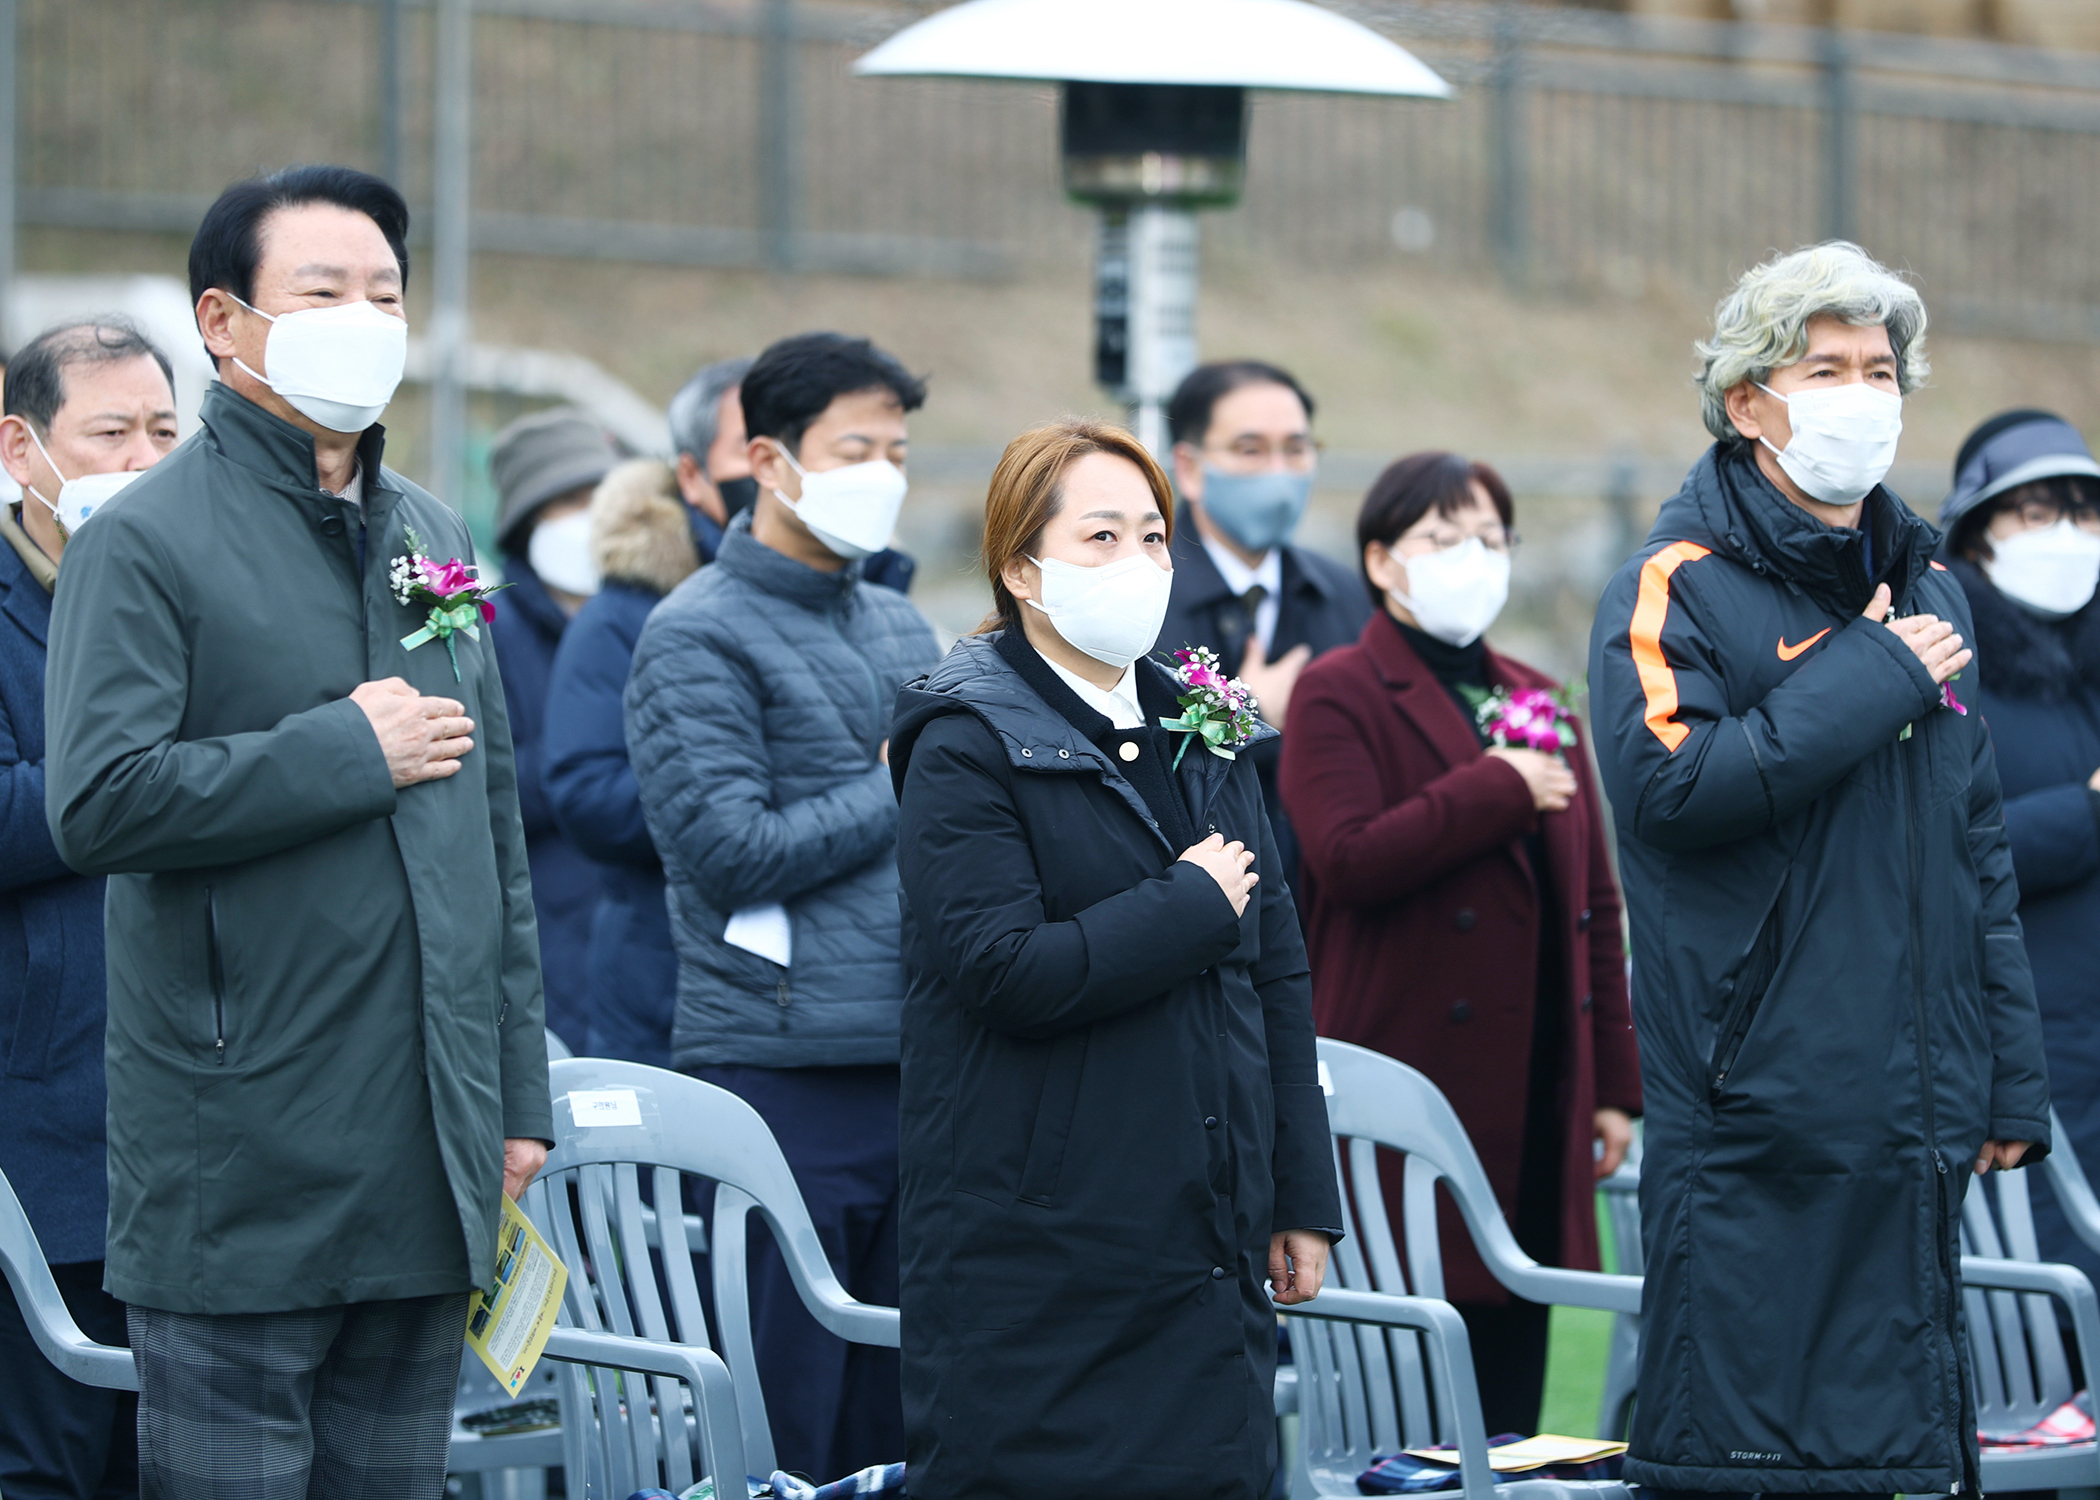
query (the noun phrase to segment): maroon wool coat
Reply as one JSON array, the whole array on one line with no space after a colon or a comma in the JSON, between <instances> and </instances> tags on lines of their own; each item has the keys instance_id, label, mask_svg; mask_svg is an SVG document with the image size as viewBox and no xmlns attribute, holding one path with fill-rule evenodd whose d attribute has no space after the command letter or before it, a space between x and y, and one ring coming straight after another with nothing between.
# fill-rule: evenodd
<instances>
[{"instance_id":1,"label":"maroon wool coat","mask_svg":"<svg viewBox=\"0 0 2100 1500\"><path fill-rule=\"evenodd\" d=\"M1523 839L1539 830L1562 920L1566 1052L1559 1091L1565 1148L1561 1200L1562 1262L1580 1269L1598 1269L1592 1141L1596 1108L1641 1112L1638 1060L1628 1001L1619 900L1586 746L1568 756L1579 790L1568 810L1541 816L1517 770L1485 755L1467 718L1383 610L1353 643L1307 665L1292 695L1279 778L1285 805L1302 841L1301 894L1318 1032L1400 1059L1427 1075L1450 1098L1478 1152L1506 1214L1513 1222L1527 1107L1529 1057L1537 998L1539 900ZM1440 1230L1449 1299L1499 1305L1510 1300L1475 1253L1456 1211L1444 1200ZM1488 681L1512 688L1552 688L1550 678L1488 650ZM1399 1173L1388 1173L1387 1199L1397 1233L1400 1220Z\"/></svg>"}]
</instances>

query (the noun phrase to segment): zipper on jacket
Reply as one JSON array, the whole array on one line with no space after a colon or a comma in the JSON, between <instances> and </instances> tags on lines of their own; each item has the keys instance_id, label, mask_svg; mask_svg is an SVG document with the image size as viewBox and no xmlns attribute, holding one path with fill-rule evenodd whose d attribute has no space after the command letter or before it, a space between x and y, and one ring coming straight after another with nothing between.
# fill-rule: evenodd
<instances>
[{"instance_id":1,"label":"zipper on jacket","mask_svg":"<svg viewBox=\"0 0 2100 1500\"><path fill-rule=\"evenodd\" d=\"M1935 1092L1930 1060L1922 967L1919 901L1921 855L1915 817L1906 816L1910 960L1912 967L1913 1021L1924 1130L1928 1150L1935 1168L1932 1229L1936 1265L1940 1273L1936 1311L1944 1348L1954 1326L1948 1301L1954 1274L1947 1252L1948 1171L1937 1141ZM1913 741L1898 741L1897 750L1906 811L1914 801ZM1960 1451L1961 1478L1950 1486L1950 1493L1981 1489L1969 1470L1968 1442L1962 1441ZM1953 1370L1953 1393L1958 1422L1966 1418L1966 1404L1960 1371ZM1944 1379L1952 1362L1943 1352L1942 1369Z\"/></svg>"},{"instance_id":2,"label":"zipper on jacket","mask_svg":"<svg viewBox=\"0 0 2100 1500\"><path fill-rule=\"evenodd\" d=\"M1719 1034L1719 1041L1712 1059L1713 1071L1709 1089L1714 1097L1719 1095L1746 1040L1748 1032L1776 974L1779 944L1778 923L1787 885L1783 880L1748 959L1735 980L1736 988Z\"/></svg>"},{"instance_id":3,"label":"zipper on jacket","mask_svg":"<svg viewBox=\"0 0 2100 1500\"><path fill-rule=\"evenodd\" d=\"M1744 1042L1767 983L1763 986L1742 986L1733 998L1728 1020L1721 1034L1721 1044L1716 1054L1714 1072L1709 1086L1714 1096L1720 1093Z\"/></svg>"},{"instance_id":4,"label":"zipper on jacket","mask_svg":"<svg viewBox=\"0 0 2100 1500\"><path fill-rule=\"evenodd\" d=\"M215 1062L222 1066L225 1060L224 978L219 946L216 916L215 888L208 885L205 889L206 901L207 954L208 975L212 996L215 1050Z\"/></svg>"},{"instance_id":5,"label":"zipper on jacket","mask_svg":"<svg viewBox=\"0 0 2100 1500\"><path fill-rule=\"evenodd\" d=\"M776 982L776 1001L779 1007L786 1009L790 1004L790 995L787 976L787 971L783 968Z\"/></svg>"}]
</instances>

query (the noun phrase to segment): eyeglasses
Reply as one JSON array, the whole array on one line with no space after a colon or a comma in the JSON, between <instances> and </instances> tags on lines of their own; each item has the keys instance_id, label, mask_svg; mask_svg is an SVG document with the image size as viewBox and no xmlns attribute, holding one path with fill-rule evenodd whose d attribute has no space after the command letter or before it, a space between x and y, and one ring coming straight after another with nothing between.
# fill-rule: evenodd
<instances>
[{"instance_id":1,"label":"eyeglasses","mask_svg":"<svg viewBox=\"0 0 2100 1500\"><path fill-rule=\"evenodd\" d=\"M2067 517L2082 525L2100 521L2100 508L2088 501L2078 500L2067 503L2054 497L2032 497L2006 503L1997 508L2000 513L2017 515L2026 529L2040 529L2056 525Z\"/></svg>"},{"instance_id":2,"label":"eyeglasses","mask_svg":"<svg viewBox=\"0 0 2100 1500\"><path fill-rule=\"evenodd\" d=\"M1266 468L1280 461L1283 467L1299 471L1308 468L1316 461L1320 445L1307 435L1293 435L1276 441L1253 435L1246 435L1222 447L1204 446L1202 450L1208 458L1228 460L1236 468Z\"/></svg>"},{"instance_id":3,"label":"eyeglasses","mask_svg":"<svg viewBox=\"0 0 2100 1500\"><path fill-rule=\"evenodd\" d=\"M1506 554L1514 552L1522 540L1515 531L1506 527L1496 526L1477 533L1463 533L1453 529L1440 529L1396 542L1389 550L1404 556L1420 556L1456 548L1471 540L1479 540L1490 553Z\"/></svg>"}]
</instances>

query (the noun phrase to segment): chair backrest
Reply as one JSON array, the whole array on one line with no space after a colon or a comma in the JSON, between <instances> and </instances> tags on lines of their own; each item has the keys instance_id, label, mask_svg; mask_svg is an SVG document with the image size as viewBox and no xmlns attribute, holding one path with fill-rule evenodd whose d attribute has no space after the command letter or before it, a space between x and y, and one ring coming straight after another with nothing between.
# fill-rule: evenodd
<instances>
[{"instance_id":1,"label":"chair backrest","mask_svg":"<svg viewBox=\"0 0 2100 1500\"><path fill-rule=\"evenodd\" d=\"M62 1373L81 1383L116 1390L138 1390L136 1369L130 1349L98 1344L83 1334L63 1300L27 1215L5 1175L0 1173L0 1264L38 1348Z\"/></svg>"},{"instance_id":2,"label":"chair backrest","mask_svg":"<svg viewBox=\"0 0 2100 1500\"><path fill-rule=\"evenodd\" d=\"M2050 1153L2043 1163L2058 1204L2075 1235L2092 1250L2100 1251L2100 1206L2062 1121L2052 1107L2050 1115L2052 1142Z\"/></svg>"},{"instance_id":3,"label":"chair backrest","mask_svg":"<svg viewBox=\"0 0 2100 1500\"><path fill-rule=\"evenodd\" d=\"M1979 1428L1991 1434L2023 1431L2051 1414L2074 1394L2055 1309L2049 1296L1964 1286L1963 1299ZM2011 1171L1970 1178L1962 1212L1961 1244L1965 1254L2033 1263L2040 1262L2026 1171Z\"/></svg>"},{"instance_id":4,"label":"chair backrest","mask_svg":"<svg viewBox=\"0 0 2100 1500\"><path fill-rule=\"evenodd\" d=\"M1642 1128L1637 1126L1621 1167L1597 1184L1602 1217L1610 1232L1613 1254L1612 1270L1625 1275L1644 1275L1639 1202L1640 1168L1644 1145ZM1604 1387L1601 1396L1597 1437L1609 1440L1629 1439L1637 1380L1640 1320L1637 1314L1621 1312L1615 1318L1609 1342Z\"/></svg>"},{"instance_id":5,"label":"chair backrest","mask_svg":"<svg viewBox=\"0 0 2100 1500\"><path fill-rule=\"evenodd\" d=\"M553 1032L551 1028L544 1028L544 1042L549 1063L573 1057L573 1053L560 1036Z\"/></svg>"},{"instance_id":6,"label":"chair backrest","mask_svg":"<svg viewBox=\"0 0 2100 1500\"><path fill-rule=\"evenodd\" d=\"M823 1326L852 1341L896 1347L898 1311L862 1304L845 1294L823 1250L790 1169L760 1115L728 1091L676 1073L612 1059L575 1058L549 1064L557 1142L530 1196L534 1214L571 1273L563 1320L583 1328L712 1348L693 1264L700 1245L682 1208L686 1177L713 1190L710 1267L720 1351L734 1381L746 1463L760 1476L772 1472L774 1453L752 1345L746 1260L746 1217L755 1208L764 1218L806 1306ZM631 1419L640 1402L629 1401L627 1447L638 1473L651 1455L672 1476L680 1435L649 1434ZM645 1478L617 1495L658 1483L676 1492L685 1484ZM658 1394L658 1429L669 1396Z\"/></svg>"},{"instance_id":7,"label":"chair backrest","mask_svg":"<svg viewBox=\"0 0 2100 1500\"><path fill-rule=\"evenodd\" d=\"M1639 1311L1639 1280L1538 1266L1514 1241L1480 1160L1448 1100L1426 1077L1399 1061L1351 1044L1321 1038L1317 1048L1343 1193L1346 1237L1337 1247L1328 1274L1342 1288L1438 1298L1444 1297L1434 1187L1445 1182L1488 1268L1510 1289L1531 1300ZM1394 1330L1292 1320L1292 1349L1299 1366L1302 1462L1310 1489L1345 1493L1376 1455L1446 1440L1456 1424L1444 1397L1425 1376L1419 1336ZM1387 1215L1377 1158L1381 1149L1403 1155L1404 1250Z\"/></svg>"},{"instance_id":8,"label":"chair backrest","mask_svg":"<svg viewBox=\"0 0 2100 1500\"><path fill-rule=\"evenodd\" d=\"M1332 1132L1347 1164L1346 1190L1361 1223L1378 1289L1443 1297L1434 1190L1439 1181L1448 1189L1487 1268L1508 1289L1529 1301L1639 1313L1640 1278L1541 1266L1517 1245L1481 1163L1453 1107L1429 1079L1404 1063L1355 1045L1323 1038L1317 1047ZM1403 1196L1407 1265L1403 1279L1375 1169L1378 1147L1405 1156Z\"/></svg>"}]
</instances>

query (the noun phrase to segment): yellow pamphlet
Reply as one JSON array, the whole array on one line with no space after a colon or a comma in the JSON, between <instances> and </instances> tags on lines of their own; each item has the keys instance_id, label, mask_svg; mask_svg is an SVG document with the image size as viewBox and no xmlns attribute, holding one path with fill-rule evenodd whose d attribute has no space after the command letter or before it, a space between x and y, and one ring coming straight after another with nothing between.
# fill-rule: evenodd
<instances>
[{"instance_id":1,"label":"yellow pamphlet","mask_svg":"<svg viewBox=\"0 0 2100 1500\"><path fill-rule=\"evenodd\" d=\"M1490 1469L1499 1473L1520 1472L1555 1465L1584 1465L1620 1455L1627 1451L1628 1443L1544 1434L1489 1449ZM1460 1459L1454 1449L1406 1449L1408 1455L1428 1461L1456 1465Z\"/></svg>"},{"instance_id":2,"label":"yellow pamphlet","mask_svg":"<svg viewBox=\"0 0 2100 1500\"><path fill-rule=\"evenodd\" d=\"M471 1297L466 1342L513 1397L519 1393L537 1363L558 1314L566 1285L567 1271L511 1197L502 1194L494 1286Z\"/></svg>"}]
</instances>

